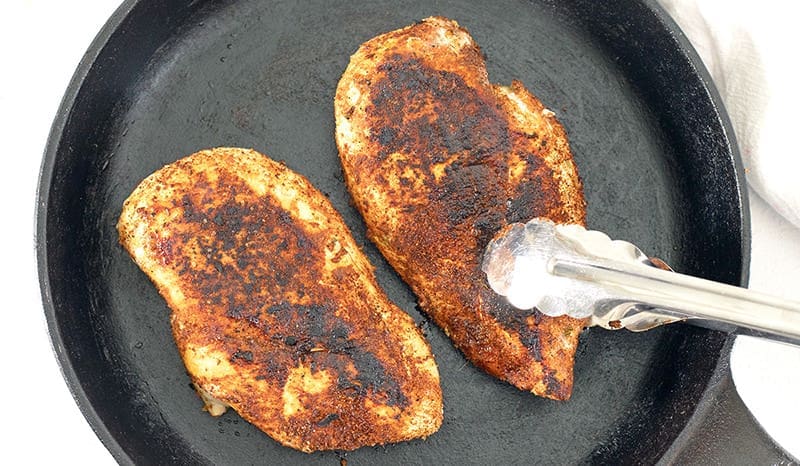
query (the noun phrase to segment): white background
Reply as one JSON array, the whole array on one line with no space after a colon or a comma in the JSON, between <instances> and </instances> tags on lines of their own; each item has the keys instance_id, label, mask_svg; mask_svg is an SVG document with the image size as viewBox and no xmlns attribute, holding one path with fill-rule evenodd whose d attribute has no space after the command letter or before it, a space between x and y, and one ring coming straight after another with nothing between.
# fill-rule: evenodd
<instances>
[{"instance_id":1,"label":"white background","mask_svg":"<svg viewBox=\"0 0 800 466\"><path fill-rule=\"evenodd\" d=\"M53 0L5 0L0 7L0 135L5 166L0 195L3 203L1 236L5 259L0 278L6 297L4 328L0 340L0 354L3 359L0 397L5 403L0 462L35 464L51 463L93 465L114 464L114 460L105 449L79 411L61 375L48 337L39 294L34 247L34 219L37 176L49 128L71 76L93 38L118 5L118 1L86 0L73 2ZM800 456L800 435L794 426L800 417L800 405L788 390L800 386L800 351L755 342L738 343L733 362L737 383L763 423L796 456ZM757 197L752 195L753 252L750 288L800 299L800 231L786 222Z\"/></svg>"}]
</instances>

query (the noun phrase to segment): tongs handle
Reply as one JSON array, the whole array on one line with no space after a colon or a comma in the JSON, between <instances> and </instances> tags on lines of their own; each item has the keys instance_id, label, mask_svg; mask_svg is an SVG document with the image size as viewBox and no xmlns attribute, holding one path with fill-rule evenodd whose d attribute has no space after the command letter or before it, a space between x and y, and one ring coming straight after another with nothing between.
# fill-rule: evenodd
<instances>
[{"instance_id":1,"label":"tongs handle","mask_svg":"<svg viewBox=\"0 0 800 466\"><path fill-rule=\"evenodd\" d=\"M553 257L548 265L550 273L559 276L582 280L623 290L626 298L642 306L638 307L662 313L665 318L680 319L699 319L730 324L755 331L750 333L800 346L800 303L771 296L746 289L638 264L632 264L599 258Z\"/></svg>"}]
</instances>

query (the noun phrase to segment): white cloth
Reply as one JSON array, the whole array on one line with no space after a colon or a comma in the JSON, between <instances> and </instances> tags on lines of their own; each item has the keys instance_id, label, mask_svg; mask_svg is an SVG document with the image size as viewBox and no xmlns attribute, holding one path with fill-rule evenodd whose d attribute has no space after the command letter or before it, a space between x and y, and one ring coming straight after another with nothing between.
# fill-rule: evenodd
<instances>
[{"instance_id":1,"label":"white cloth","mask_svg":"<svg viewBox=\"0 0 800 466\"><path fill-rule=\"evenodd\" d=\"M797 112L800 108L800 89L797 78L800 67L800 34L798 22L800 3L792 0L733 1L729 0L659 0L689 38L710 72L732 121L744 161L746 177L751 187L777 211L796 226L800 226L800 153Z\"/></svg>"},{"instance_id":2,"label":"white cloth","mask_svg":"<svg viewBox=\"0 0 800 466\"><path fill-rule=\"evenodd\" d=\"M736 340L730 356L730 366L737 391L753 415L769 435L788 452L796 458L800 458L800 432L797 421L800 417L800 405L797 394L800 383L800 348L756 338L740 336ZM796 285L797 277L800 277L800 230L770 207L757 194L751 194L752 234L752 251L750 283L751 289L800 302L800 290Z\"/></svg>"}]
</instances>

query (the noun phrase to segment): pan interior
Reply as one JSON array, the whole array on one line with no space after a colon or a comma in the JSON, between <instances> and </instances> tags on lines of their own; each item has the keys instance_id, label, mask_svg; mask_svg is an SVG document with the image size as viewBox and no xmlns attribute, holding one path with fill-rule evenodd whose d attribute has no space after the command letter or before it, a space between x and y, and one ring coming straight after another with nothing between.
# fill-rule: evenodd
<instances>
[{"instance_id":1,"label":"pan interior","mask_svg":"<svg viewBox=\"0 0 800 466\"><path fill-rule=\"evenodd\" d=\"M340 455L333 452L306 455L281 446L231 412L219 418L208 417L192 389L170 334L168 307L118 243L115 224L124 200L142 179L168 162L210 146L253 147L301 173L330 198L364 248L390 298L423 324L439 365L445 398L445 422L431 438L378 448L365 448L346 454L349 464L446 464L608 461L636 456L644 461L660 457L686 424L720 357L725 337L718 333L677 324L641 334L591 329L583 334L577 358L574 395L569 402L554 402L523 393L476 370L416 308L415 299L368 240L343 183L334 140L333 97L336 83L359 43L435 13L455 19L468 29L486 54L491 81L504 84L518 78L556 113L566 128L586 189L589 226L634 243L683 272L730 283L740 283L743 268L740 199L728 142L703 83L651 6L634 1L605 6L594 2L459 2L268 2L245 0L202 5L195 1L178 9L156 1L131 2L105 44L95 45L97 54L71 101L59 137L53 144L52 172L44 173L46 253L54 329L87 402L110 435L105 441L117 458L140 462L283 463L333 464Z\"/></svg>"}]
</instances>

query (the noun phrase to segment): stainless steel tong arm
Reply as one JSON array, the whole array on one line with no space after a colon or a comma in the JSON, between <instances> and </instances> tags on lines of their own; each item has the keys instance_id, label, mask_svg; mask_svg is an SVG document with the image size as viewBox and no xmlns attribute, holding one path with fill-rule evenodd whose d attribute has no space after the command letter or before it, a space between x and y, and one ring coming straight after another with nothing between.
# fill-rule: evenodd
<instances>
[{"instance_id":1,"label":"stainless steel tong arm","mask_svg":"<svg viewBox=\"0 0 800 466\"><path fill-rule=\"evenodd\" d=\"M634 331L643 331L661 325L682 320L713 328L730 331L735 326L751 334L800 345L800 303L790 301L741 288L673 272L661 261L649 257L631 243L612 239L602 232L589 230L579 225L557 225L547 219L537 218L525 223L511 224L494 238L487 247L482 266L492 290L508 298L509 303L522 309L536 308L548 316L569 315L576 318L591 318L590 324L610 329L624 328Z\"/></svg>"},{"instance_id":2,"label":"stainless steel tong arm","mask_svg":"<svg viewBox=\"0 0 800 466\"><path fill-rule=\"evenodd\" d=\"M677 320L690 319L700 319L722 322L782 337L781 340L800 343L800 303L790 301L738 287L642 265L597 258L553 257L548 264L549 271L554 275L586 281L603 286L625 291L626 302L607 303L606 312L595 310L595 318L609 322L629 320L623 326L631 330L646 330L654 325L636 326L636 320L641 320L643 324L647 319L632 319L639 313L649 314L651 319Z\"/></svg>"}]
</instances>

